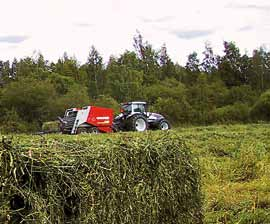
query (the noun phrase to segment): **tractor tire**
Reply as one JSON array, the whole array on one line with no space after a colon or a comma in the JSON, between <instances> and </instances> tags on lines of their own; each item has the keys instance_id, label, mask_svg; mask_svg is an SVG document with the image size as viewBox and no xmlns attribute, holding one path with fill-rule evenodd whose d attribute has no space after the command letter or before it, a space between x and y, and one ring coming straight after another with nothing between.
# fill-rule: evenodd
<instances>
[{"instance_id":1,"label":"tractor tire","mask_svg":"<svg viewBox=\"0 0 270 224\"><path fill-rule=\"evenodd\" d=\"M171 127L168 121L164 119L160 121L158 127L159 130L167 130L171 129Z\"/></svg>"},{"instance_id":2,"label":"tractor tire","mask_svg":"<svg viewBox=\"0 0 270 224\"><path fill-rule=\"evenodd\" d=\"M119 132L121 131L119 125L113 124L112 126L112 130L114 133Z\"/></svg>"},{"instance_id":3,"label":"tractor tire","mask_svg":"<svg viewBox=\"0 0 270 224\"><path fill-rule=\"evenodd\" d=\"M128 120L128 130L132 131L136 131L140 132L144 131L148 129L148 123L146 117L142 115L135 115L131 117Z\"/></svg>"}]
</instances>

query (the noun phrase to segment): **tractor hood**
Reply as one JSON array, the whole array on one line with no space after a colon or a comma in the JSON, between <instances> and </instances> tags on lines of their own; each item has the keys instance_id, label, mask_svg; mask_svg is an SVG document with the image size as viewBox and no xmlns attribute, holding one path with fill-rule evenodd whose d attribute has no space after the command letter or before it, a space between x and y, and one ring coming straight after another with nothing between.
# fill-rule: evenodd
<instances>
[{"instance_id":1,"label":"tractor hood","mask_svg":"<svg viewBox=\"0 0 270 224\"><path fill-rule=\"evenodd\" d=\"M165 118L163 117L165 116L160 115L162 114L155 113L147 112L147 116L149 121L153 120L151 121L157 121Z\"/></svg>"},{"instance_id":2,"label":"tractor hood","mask_svg":"<svg viewBox=\"0 0 270 224\"><path fill-rule=\"evenodd\" d=\"M162 119L164 119L164 115L163 117L162 115L157 113L147 112L146 114L148 122L149 121L158 121ZM115 120L118 120L122 118L123 116L124 118L124 114L122 113L121 113L115 117Z\"/></svg>"}]
</instances>

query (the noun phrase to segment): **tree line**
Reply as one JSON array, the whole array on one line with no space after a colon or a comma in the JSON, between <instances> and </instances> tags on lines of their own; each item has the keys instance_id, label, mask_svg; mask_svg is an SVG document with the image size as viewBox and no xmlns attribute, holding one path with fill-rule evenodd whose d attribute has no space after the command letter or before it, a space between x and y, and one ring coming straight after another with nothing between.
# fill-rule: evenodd
<instances>
[{"instance_id":1,"label":"tree line","mask_svg":"<svg viewBox=\"0 0 270 224\"><path fill-rule=\"evenodd\" d=\"M119 103L134 100L148 101L151 110L165 115L173 125L177 125L249 122L270 121L270 53L262 47L253 51L252 55L242 54L234 42L224 41L224 52L222 56L214 54L211 44L205 44L202 61L198 59L198 55L195 51L189 55L185 66L174 63L168 54L165 43L160 49L154 49L150 43L144 40L141 34L137 33L134 37L134 50L125 52L118 57L112 56L106 64L102 57L95 47L91 47L86 63L80 64L75 57L70 57L66 53L56 62L51 62L45 59L42 54L34 57L27 57L19 60L7 61L0 61L0 104L1 108L0 119L0 130L11 132L25 132L39 130L43 122L53 120L62 115L67 108L94 105L110 107L118 113Z\"/></svg>"}]
</instances>

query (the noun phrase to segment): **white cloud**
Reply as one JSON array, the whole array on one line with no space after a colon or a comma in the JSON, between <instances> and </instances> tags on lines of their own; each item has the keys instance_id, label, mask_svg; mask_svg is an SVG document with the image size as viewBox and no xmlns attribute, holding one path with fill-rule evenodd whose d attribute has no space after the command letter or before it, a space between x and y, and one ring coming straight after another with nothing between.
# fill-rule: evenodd
<instances>
[{"instance_id":1,"label":"white cloud","mask_svg":"<svg viewBox=\"0 0 270 224\"><path fill-rule=\"evenodd\" d=\"M28 36L16 35L9 35L5 36L0 36L0 42L9 43L13 43L15 44L23 42L29 38Z\"/></svg>"},{"instance_id":2,"label":"white cloud","mask_svg":"<svg viewBox=\"0 0 270 224\"><path fill-rule=\"evenodd\" d=\"M171 0L164 1L158 0L101 0L97 1L85 0L23 0L11 0L1 2L0 25L1 29L0 38L0 60L31 56L34 51L41 51L48 60L55 60L62 56L65 51L70 55L75 55L81 62L85 62L91 45L95 46L107 61L111 54L118 55L123 53L125 49L133 50L132 41L137 29L141 32L145 40L149 41L155 48L159 48L165 42L169 53L175 62L185 63L187 55L194 51L201 53L204 49L204 43L209 40L217 54L222 52L222 44L224 40L233 41L243 50L247 49L250 51L264 44L269 45L270 24L267 10L269 5L267 0L237 0L233 2L229 0L220 1L212 0L191 0L187 1ZM13 43L1 41L1 37L32 37L19 40L14 38ZM12 46L17 40L16 47Z\"/></svg>"},{"instance_id":3,"label":"white cloud","mask_svg":"<svg viewBox=\"0 0 270 224\"><path fill-rule=\"evenodd\" d=\"M176 36L181 39L185 39L189 40L190 39L199 38L201 37L210 35L214 33L216 31L212 30L175 30L170 33L177 35Z\"/></svg>"}]
</instances>

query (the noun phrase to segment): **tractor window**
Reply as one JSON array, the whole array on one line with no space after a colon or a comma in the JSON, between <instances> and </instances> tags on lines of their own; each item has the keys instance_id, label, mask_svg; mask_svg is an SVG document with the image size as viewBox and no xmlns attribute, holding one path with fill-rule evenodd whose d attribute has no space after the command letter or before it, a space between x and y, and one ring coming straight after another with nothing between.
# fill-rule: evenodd
<instances>
[{"instance_id":1,"label":"tractor window","mask_svg":"<svg viewBox=\"0 0 270 224\"><path fill-rule=\"evenodd\" d=\"M135 104L134 107L134 112L146 113L145 112L145 105L141 104Z\"/></svg>"},{"instance_id":2,"label":"tractor window","mask_svg":"<svg viewBox=\"0 0 270 224\"><path fill-rule=\"evenodd\" d=\"M122 108L124 111L124 113L131 113L132 109L131 105L127 104L125 105L123 105Z\"/></svg>"}]
</instances>

